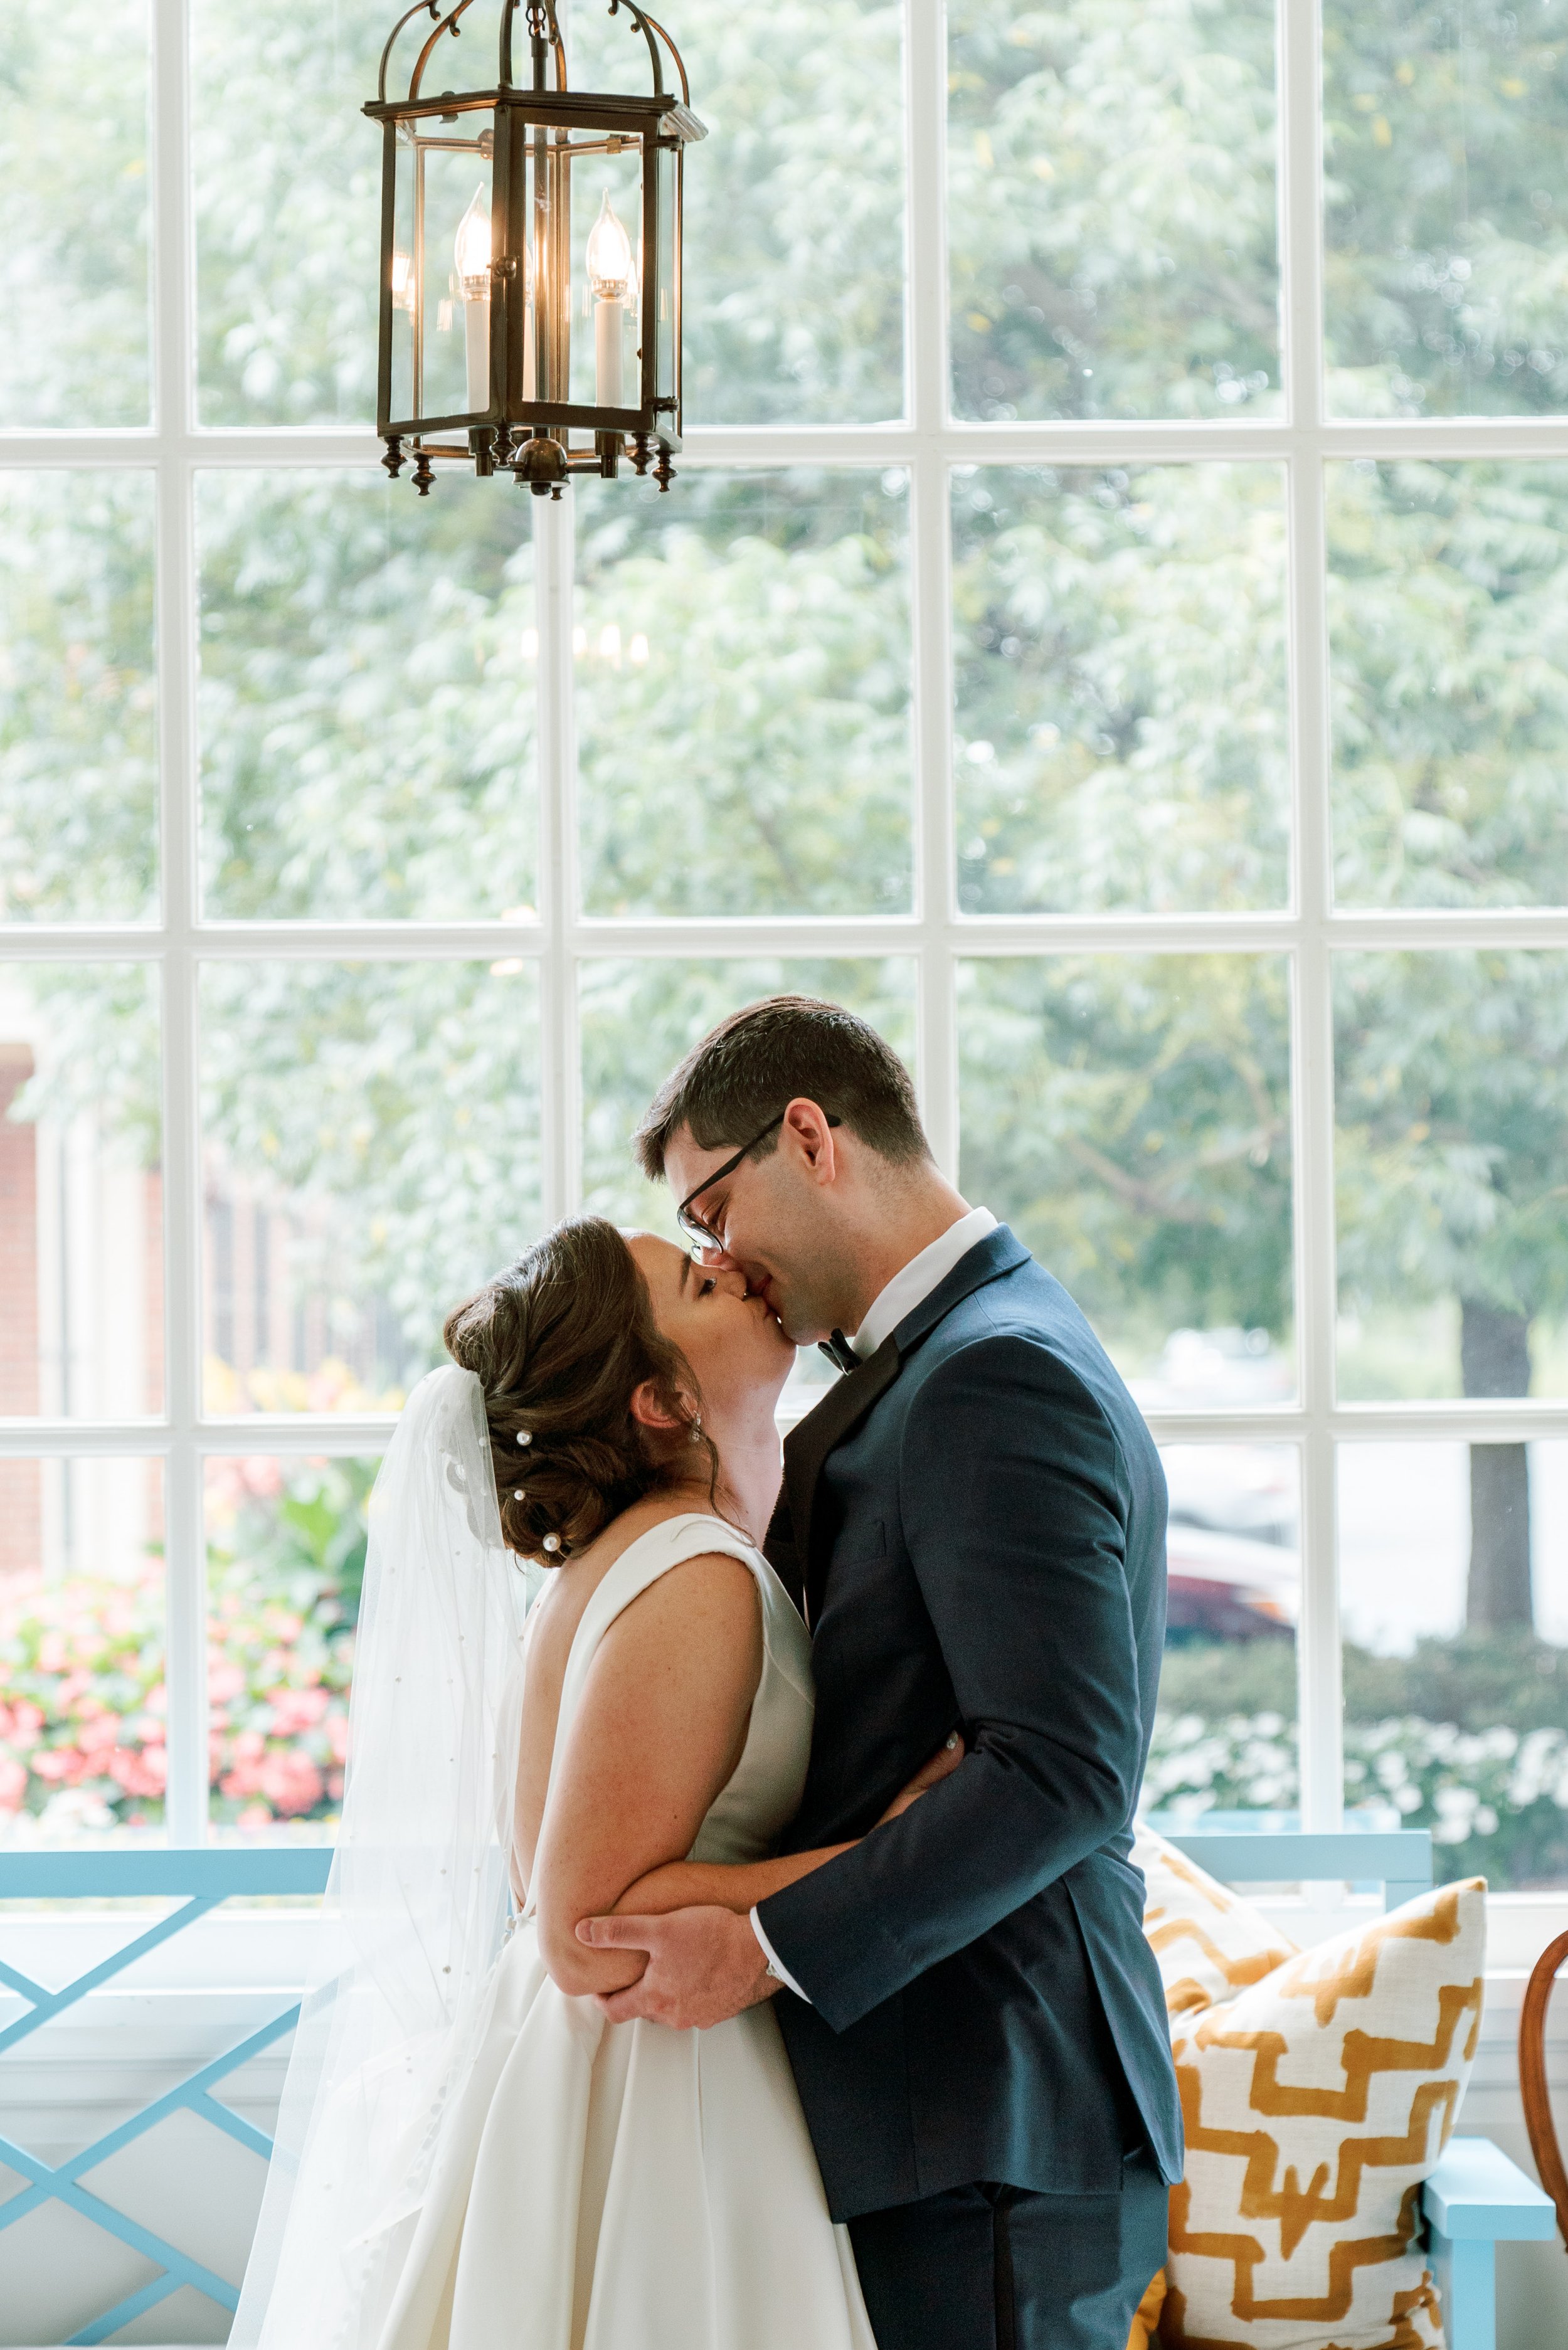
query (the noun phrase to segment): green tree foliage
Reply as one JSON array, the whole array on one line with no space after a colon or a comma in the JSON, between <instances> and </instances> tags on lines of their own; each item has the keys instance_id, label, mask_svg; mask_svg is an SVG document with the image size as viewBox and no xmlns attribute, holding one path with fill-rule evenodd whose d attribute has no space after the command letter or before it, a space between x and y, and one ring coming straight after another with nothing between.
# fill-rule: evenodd
<instances>
[{"instance_id":1,"label":"green tree foliage","mask_svg":"<svg viewBox=\"0 0 1568 2350\"><path fill-rule=\"evenodd\" d=\"M1352 1299L1390 1293L1417 1299L1447 1295L1533 1317L1568 1304L1568 982L1561 953L1521 951L1345 956L1338 974L1340 1263Z\"/></svg>"},{"instance_id":2,"label":"green tree foliage","mask_svg":"<svg viewBox=\"0 0 1568 2350\"><path fill-rule=\"evenodd\" d=\"M1563 333L1564 164L1568 158L1568 35L1551 0L1469 0L1452 9L1416 0L1328 0L1324 11L1326 259L1325 323L1334 405L1347 412L1536 412L1561 410L1568 394L1568 338Z\"/></svg>"},{"instance_id":3,"label":"green tree foliage","mask_svg":"<svg viewBox=\"0 0 1568 2350\"><path fill-rule=\"evenodd\" d=\"M601 494L583 499L577 613L582 637L577 702L583 889L588 911L618 915L905 912L911 903L909 634L905 475L833 475L805 470L786 474L691 475L677 506L650 509Z\"/></svg>"},{"instance_id":4,"label":"green tree foliage","mask_svg":"<svg viewBox=\"0 0 1568 2350\"><path fill-rule=\"evenodd\" d=\"M324 8L291 9L280 0L193 0L192 11L192 161L196 236L199 408L205 423L296 425L367 421L374 415L380 132L358 109L376 94L378 60L395 12L375 0L330 0Z\"/></svg>"},{"instance_id":5,"label":"green tree foliage","mask_svg":"<svg viewBox=\"0 0 1568 2350\"><path fill-rule=\"evenodd\" d=\"M1210 955L979 960L965 965L960 1000L963 1159L961 1179L969 1196L1004 1205L1022 1232L1106 1330L1124 1359L1137 1365L1175 1326L1239 1324L1287 1334L1292 1315L1288 1048L1285 970L1276 958Z\"/></svg>"},{"instance_id":6,"label":"green tree foliage","mask_svg":"<svg viewBox=\"0 0 1568 2350\"><path fill-rule=\"evenodd\" d=\"M400 1335L383 1371L406 1377L436 1357L444 1315L540 1228L537 994L531 972L493 972L480 962L369 963L225 963L208 966L202 1001L205 1123L227 1171L306 1211L315 1239L299 1257L333 1293L363 1301L379 1295L389 1303Z\"/></svg>"},{"instance_id":7,"label":"green tree foliage","mask_svg":"<svg viewBox=\"0 0 1568 2350\"><path fill-rule=\"evenodd\" d=\"M1096 5L1021 8L1009 0L960 0L950 13L952 49L950 125L955 392L960 412L975 418L1199 415L1279 404L1272 5L1251 0L1096 0Z\"/></svg>"},{"instance_id":8,"label":"green tree foliage","mask_svg":"<svg viewBox=\"0 0 1568 2350\"><path fill-rule=\"evenodd\" d=\"M0 68L0 184L6 231L0 256L0 307L6 328L0 344L0 414L5 429L145 425L150 407L147 133L150 0L63 0L53 8L8 11Z\"/></svg>"},{"instance_id":9,"label":"green tree foliage","mask_svg":"<svg viewBox=\"0 0 1568 2350\"><path fill-rule=\"evenodd\" d=\"M427 509L373 475L210 473L199 485L199 539L202 583L200 705L203 867L209 910L227 918L492 920L532 902L537 856L534 740L535 650L530 517L487 483L451 481Z\"/></svg>"},{"instance_id":10,"label":"green tree foliage","mask_svg":"<svg viewBox=\"0 0 1568 2350\"><path fill-rule=\"evenodd\" d=\"M0 476L0 920L138 920L156 905L158 863L152 621L152 504L151 475L64 471Z\"/></svg>"},{"instance_id":11,"label":"green tree foliage","mask_svg":"<svg viewBox=\"0 0 1568 2350\"><path fill-rule=\"evenodd\" d=\"M1197 463L1073 473L984 467L954 485L961 878L966 910L1241 910L1286 900L1282 494L1272 467ZM327 474L264 477L235 467L201 484L202 860L209 911L226 916L529 916L535 889L532 565L526 500L444 476L434 500ZM684 475L669 501L627 482L579 497L578 858L587 908L643 916L898 910L910 895L908 566L901 479L816 472ZM1277 398L1272 12L1259 0L1088 0L1051 12L968 0L953 13L951 145L956 402L965 414L1219 415ZM1135 1362L1175 1319L1291 1326L1286 990L1272 958L975 960L961 1008L967 1180L1059 1263ZM1344 904L1454 906L1562 899L1568 875L1562 778L1568 474L1534 462L1335 467L1330 483L1335 871ZM526 976L449 962L345 972L323 963L212 978L202 1028L213 1148L327 1215L343 1283L391 1296L420 1347L486 1252L507 1254L538 1211L535 1010ZM1339 408L1551 408L1559 369L1548 327L1568 255L1549 158L1568 130L1568 101L1541 9L1457 22L1385 1L1329 15L1329 329ZM898 13L856 0L792 0L769 16L691 0L677 27L712 136L689 157L689 412L701 422L877 417L902 401ZM1346 1303L1372 1316L1444 1296L1542 1320L1564 1311L1561 986L1552 957L1412 954L1347 962L1338 996L1339 1159ZM376 140L359 116L386 12L352 0L316 16L199 0L194 30L201 402L211 422L306 422L369 413ZM152 882L150 510L140 486L74 478L11 506L0 723L6 911L134 915ZM593 1197L621 1199L612 1166L653 1069L718 1011L775 982L759 963L704 974L656 959L585 975L585 1146ZM157 1035L119 979L88 964L50 998L71 1099L110 1098L154 1148ZM41 146L33 250L97 254L123 290L140 197L94 245L102 184ZM570 27L578 76L637 64L623 26L581 0ZM880 974L864 997L893 1021L907 997ZM130 115L102 154L140 153Z\"/></svg>"},{"instance_id":12,"label":"green tree foliage","mask_svg":"<svg viewBox=\"0 0 1568 2350\"><path fill-rule=\"evenodd\" d=\"M1568 897L1568 800L1561 783L1568 745L1568 474L1561 463L1355 463L1329 468L1329 605L1334 696L1335 884L1341 902L1358 905L1427 905L1453 908L1562 902Z\"/></svg>"},{"instance_id":13,"label":"green tree foliage","mask_svg":"<svg viewBox=\"0 0 1568 2350\"><path fill-rule=\"evenodd\" d=\"M1218 465L1091 472L969 468L953 483L960 897L967 911L1238 909L1282 904L1287 892L1288 826L1282 478L1274 467Z\"/></svg>"}]
</instances>

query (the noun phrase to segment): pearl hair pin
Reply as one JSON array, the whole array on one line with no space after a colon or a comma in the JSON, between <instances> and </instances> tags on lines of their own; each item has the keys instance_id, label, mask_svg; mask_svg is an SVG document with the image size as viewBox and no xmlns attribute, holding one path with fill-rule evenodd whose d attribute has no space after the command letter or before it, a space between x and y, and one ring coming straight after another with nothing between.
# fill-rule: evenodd
<instances>
[{"instance_id":1,"label":"pearl hair pin","mask_svg":"<svg viewBox=\"0 0 1568 2350\"><path fill-rule=\"evenodd\" d=\"M557 1534L550 1533L544 1537L543 1547L546 1553L556 1553L561 1549L561 1540Z\"/></svg>"},{"instance_id":2,"label":"pearl hair pin","mask_svg":"<svg viewBox=\"0 0 1568 2350\"><path fill-rule=\"evenodd\" d=\"M515 1489L513 1497L515 1502L520 1503L524 1502L526 1498L525 1489Z\"/></svg>"},{"instance_id":3,"label":"pearl hair pin","mask_svg":"<svg viewBox=\"0 0 1568 2350\"><path fill-rule=\"evenodd\" d=\"M515 1443L520 1448L524 1448L530 1445L533 1440L531 1432L525 1430L519 1430L515 1436Z\"/></svg>"}]
</instances>

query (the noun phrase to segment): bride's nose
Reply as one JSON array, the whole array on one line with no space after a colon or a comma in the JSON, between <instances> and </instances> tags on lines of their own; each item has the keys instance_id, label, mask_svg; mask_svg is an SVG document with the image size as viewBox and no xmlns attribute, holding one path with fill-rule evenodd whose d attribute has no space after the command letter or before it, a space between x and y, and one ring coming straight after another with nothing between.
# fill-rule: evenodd
<instances>
[{"instance_id":1,"label":"bride's nose","mask_svg":"<svg viewBox=\"0 0 1568 2350\"><path fill-rule=\"evenodd\" d=\"M743 1297L749 1294L749 1284L745 1274L738 1267L727 1266L719 1270L711 1276L725 1294L734 1296Z\"/></svg>"}]
</instances>

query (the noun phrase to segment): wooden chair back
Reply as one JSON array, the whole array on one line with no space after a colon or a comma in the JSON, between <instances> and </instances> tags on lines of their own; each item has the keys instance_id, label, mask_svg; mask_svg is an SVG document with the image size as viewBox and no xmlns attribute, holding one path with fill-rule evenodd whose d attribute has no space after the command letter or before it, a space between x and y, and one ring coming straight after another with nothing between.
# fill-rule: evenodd
<instances>
[{"instance_id":1,"label":"wooden chair back","mask_svg":"<svg viewBox=\"0 0 1568 2350\"><path fill-rule=\"evenodd\" d=\"M1542 2185L1555 2207L1559 2232L1568 2249L1568 2178L1550 2104L1546 2058L1546 2026L1549 2003L1557 1971L1568 1959L1567 1930L1555 1939L1537 1960L1529 1981L1521 2016L1519 2055L1523 2108L1532 2150Z\"/></svg>"}]
</instances>

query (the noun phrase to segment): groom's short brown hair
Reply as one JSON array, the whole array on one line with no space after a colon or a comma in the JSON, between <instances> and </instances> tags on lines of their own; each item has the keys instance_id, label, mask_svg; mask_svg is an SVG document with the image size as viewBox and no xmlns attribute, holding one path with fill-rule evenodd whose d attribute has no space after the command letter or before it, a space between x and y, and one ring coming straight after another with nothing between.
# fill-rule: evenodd
<instances>
[{"instance_id":1,"label":"groom's short brown hair","mask_svg":"<svg viewBox=\"0 0 1568 2350\"><path fill-rule=\"evenodd\" d=\"M930 1157L910 1080L902 1062L872 1026L837 1003L788 994L766 1000L732 1014L700 1043L661 1085L635 1135L634 1147L642 1170L651 1180L661 1178L669 1144L683 1127L700 1149L738 1148L796 1097L807 1097L837 1118L867 1146L890 1161L906 1163ZM758 1147L761 1157L776 1146L771 1135Z\"/></svg>"}]
</instances>

